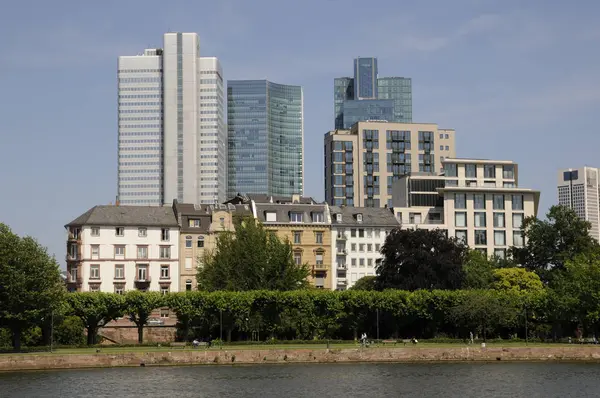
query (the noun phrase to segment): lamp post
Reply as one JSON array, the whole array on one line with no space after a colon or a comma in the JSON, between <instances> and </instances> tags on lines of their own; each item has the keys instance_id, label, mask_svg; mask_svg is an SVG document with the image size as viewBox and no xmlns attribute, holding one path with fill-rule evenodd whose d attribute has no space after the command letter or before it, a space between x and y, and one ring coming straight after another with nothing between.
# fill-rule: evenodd
<instances>
[{"instance_id":1,"label":"lamp post","mask_svg":"<svg viewBox=\"0 0 600 398\"><path fill-rule=\"evenodd\" d=\"M53 320L54 310L52 310L51 315L51 326L50 343L50 351L52 354L53 350L53 328L54 324Z\"/></svg>"},{"instance_id":2,"label":"lamp post","mask_svg":"<svg viewBox=\"0 0 600 398\"><path fill-rule=\"evenodd\" d=\"M220 309L220 335L221 345L223 341L223 332L222 309Z\"/></svg>"},{"instance_id":3,"label":"lamp post","mask_svg":"<svg viewBox=\"0 0 600 398\"><path fill-rule=\"evenodd\" d=\"M525 314L525 339L526 347L528 344L528 328L527 311L527 307L525 304L524 308Z\"/></svg>"},{"instance_id":4,"label":"lamp post","mask_svg":"<svg viewBox=\"0 0 600 398\"><path fill-rule=\"evenodd\" d=\"M377 307L376 311L377 321L377 339L379 343L379 310Z\"/></svg>"}]
</instances>

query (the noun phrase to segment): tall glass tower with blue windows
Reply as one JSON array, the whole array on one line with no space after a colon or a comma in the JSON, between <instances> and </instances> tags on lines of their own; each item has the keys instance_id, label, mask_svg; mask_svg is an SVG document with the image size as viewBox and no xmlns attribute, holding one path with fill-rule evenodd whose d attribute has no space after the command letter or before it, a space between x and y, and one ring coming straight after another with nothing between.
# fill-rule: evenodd
<instances>
[{"instance_id":1,"label":"tall glass tower with blue windows","mask_svg":"<svg viewBox=\"0 0 600 398\"><path fill-rule=\"evenodd\" d=\"M278 84L263 80L235 80L227 82L228 128L228 183L227 196L232 197L237 194L256 193L287 196L295 194L303 195L303 126L303 91L301 86Z\"/></svg>"},{"instance_id":2,"label":"tall glass tower with blue windows","mask_svg":"<svg viewBox=\"0 0 600 398\"><path fill-rule=\"evenodd\" d=\"M385 120L391 122L412 123L412 83L410 78L398 77L378 77L378 67L377 58L360 58L354 59L354 77L343 77L334 79L334 121L335 129L350 129L357 121L376 120Z\"/></svg>"}]
</instances>

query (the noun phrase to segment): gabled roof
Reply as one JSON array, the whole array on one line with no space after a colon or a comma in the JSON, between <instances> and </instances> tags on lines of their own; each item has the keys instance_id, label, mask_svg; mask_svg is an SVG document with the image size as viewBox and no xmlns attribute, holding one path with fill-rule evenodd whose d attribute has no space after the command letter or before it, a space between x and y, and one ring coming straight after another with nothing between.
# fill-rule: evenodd
<instances>
[{"instance_id":1,"label":"gabled roof","mask_svg":"<svg viewBox=\"0 0 600 398\"><path fill-rule=\"evenodd\" d=\"M319 203L314 198L310 197L305 197L301 196L297 197L298 201L294 203L294 197L292 196L273 195L263 194L238 194L233 198L229 199L226 203L236 204L240 204L244 203L248 204L252 201L258 204L266 204L270 203L277 204L289 204L293 203L308 204L315 204Z\"/></svg>"},{"instance_id":2,"label":"gabled roof","mask_svg":"<svg viewBox=\"0 0 600 398\"><path fill-rule=\"evenodd\" d=\"M150 227L152 226L177 227L178 223L173 210L171 206L127 206L102 205L95 206L84 213L66 225L64 227L79 226L145 226Z\"/></svg>"},{"instance_id":3,"label":"gabled roof","mask_svg":"<svg viewBox=\"0 0 600 398\"><path fill-rule=\"evenodd\" d=\"M375 227L379 226L398 227L400 224L390 209L386 208L358 207L346 207L330 206L331 220L332 226L364 226ZM337 214L341 214L342 218L340 223L337 220ZM362 214L362 222L358 222L358 214Z\"/></svg>"},{"instance_id":4,"label":"gabled roof","mask_svg":"<svg viewBox=\"0 0 600 398\"><path fill-rule=\"evenodd\" d=\"M312 213L319 213L323 214L323 222L315 223L313 224L324 225L329 225L326 212L326 204L288 204L266 203L256 203L256 211L258 220L264 223L274 223L278 224L283 223L290 223L290 217L291 213L302 213L302 224L312 224ZM276 222L270 222L266 220L266 213L276 213Z\"/></svg>"}]
</instances>

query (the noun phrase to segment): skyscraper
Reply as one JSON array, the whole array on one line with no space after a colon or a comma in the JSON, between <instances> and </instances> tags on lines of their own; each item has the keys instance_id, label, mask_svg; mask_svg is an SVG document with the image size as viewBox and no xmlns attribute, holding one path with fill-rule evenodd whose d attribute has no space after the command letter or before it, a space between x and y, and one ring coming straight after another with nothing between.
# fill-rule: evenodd
<instances>
[{"instance_id":1,"label":"skyscraper","mask_svg":"<svg viewBox=\"0 0 600 398\"><path fill-rule=\"evenodd\" d=\"M570 169L560 170L557 177L558 187L558 204L573 209L578 217L591 223L590 235L600 242L600 198L599 169L591 167L583 167L576 169Z\"/></svg>"},{"instance_id":2,"label":"skyscraper","mask_svg":"<svg viewBox=\"0 0 600 398\"><path fill-rule=\"evenodd\" d=\"M210 203L221 202L226 199L227 158L226 141L227 134L224 116L223 73L218 59L213 57L200 57L199 37L194 33L166 33L164 37L164 49L149 49L137 56L122 56L118 58L119 122L119 134L118 197L121 204L158 205L171 203L173 199L190 203Z\"/></svg>"},{"instance_id":3,"label":"skyscraper","mask_svg":"<svg viewBox=\"0 0 600 398\"><path fill-rule=\"evenodd\" d=\"M228 197L232 197L239 193L259 193L288 196L303 193L303 91L301 86L278 84L263 80L238 80L228 82L227 90L228 120Z\"/></svg>"},{"instance_id":4,"label":"skyscraper","mask_svg":"<svg viewBox=\"0 0 600 398\"><path fill-rule=\"evenodd\" d=\"M396 77L378 77L378 64L376 58L360 58L354 59L354 77L343 77L334 79L334 121L335 129L350 129L355 122L370 120L383 120L391 122L412 123L412 84L410 78Z\"/></svg>"}]
</instances>

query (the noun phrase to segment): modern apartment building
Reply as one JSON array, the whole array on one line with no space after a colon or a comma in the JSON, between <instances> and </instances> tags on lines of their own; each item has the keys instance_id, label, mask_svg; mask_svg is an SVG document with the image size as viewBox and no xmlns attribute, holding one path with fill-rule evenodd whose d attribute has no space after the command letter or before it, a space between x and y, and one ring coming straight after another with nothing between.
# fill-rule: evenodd
<instances>
[{"instance_id":1,"label":"modern apartment building","mask_svg":"<svg viewBox=\"0 0 600 398\"><path fill-rule=\"evenodd\" d=\"M381 208L345 207L330 206L331 217L332 263L335 271L332 283L332 287L337 290L345 290L351 287L361 278L365 276L374 276L376 272L376 267L382 256L380 251L390 231L401 226L391 209Z\"/></svg>"},{"instance_id":2,"label":"modern apartment building","mask_svg":"<svg viewBox=\"0 0 600 398\"><path fill-rule=\"evenodd\" d=\"M67 286L70 291L96 291L122 293L128 290L175 292L179 290L179 226L173 208L158 206L95 206L65 226L68 232L67 243Z\"/></svg>"},{"instance_id":3,"label":"modern apartment building","mask_svg":"<svg viewBox=\"0 0 600 398\"><path fill-rule=\"evenodd\" d=\"M392 183L404 175L414 172L425 172L434 173L441 172L441 161L446 158L456 157L455 140L455 131L450 129L441 129L435 124L401 123L373 121L355 123L350 130L337 130L328 132L324 137L325 169L325 198L327 203L338 206L379 207L392 206Z\"/></svg>"},{"instance_id":4,"label":"modern apartment building","mask_svg":"<svg viewBox=\"0 0 600 398\"><path fill-rule=\"evenodd\" d=\"M470 247L483 252L490 256L504 257L509 246L524 246L524 237L520 229L525 218L529 216L537 216L540 192L530 189L518 187L518 165L511 161L454 158L442 160L445 175L414 175L404 176L394 184L393 210L403 228L445 229L449 235L462 239Z\"/></svg>"},{"instance_id":5,"label":"modern apartment building","mask_svg":"<svg viewBox=\"0 0 600 398\"><path fill-rule=\"evenodd\" d=\"M299 86L278 84L263 80L228 81L227 91L228 117L228 186L227 195L229 199L240 193L265 193L271 195L282 195L289 196L303 193L304 158L303 143L304 122L303 117L303 89Z\"/></svg>"},{"instance_id":6,"label":"modern apartment building","mask_svg":"<svg viewBox=\"0 0 600 398\"><path fill-rule=\"evenodd\" d=\"M156 205L169 204L175 199L192 203L214 203L224 201L226 196L227 134L224 115L223 74L218 59L211 57L200 57L199 37L194 33L166 33L163 48L149 49L136 56L120 56L118 61L118 198L121 205Z\"/></svg>"},{"instance_id":7,"label":"modern apartment building","mask_svg":"<svg viewBox=\"0 0 600 398\"><path fill-rule=\"evenodd\" d=\"M334 79L334 123L335 129L350 129L356 122L370 120L384 120L392 122L412 123L412 83L410 78L398 77L378 77L378 67L377 58L369 57L360 57L354 60L354 77L343 77Z\"/></svg>"},{"instance_id":8,"label":"modern apartment building","mask_svg":"<svg viewBox=\"0 0 600 398\"><path fill-rule=\"evenodd\" d=\"M591 223L590 235L600 242L600 197L599 193L600 187L598 179L599 169L591 167L583 167L575 169L568 169L560 170L557 177L558 193L558 204L573 209L580 218Z\"/></svg>"}]
</instances>

